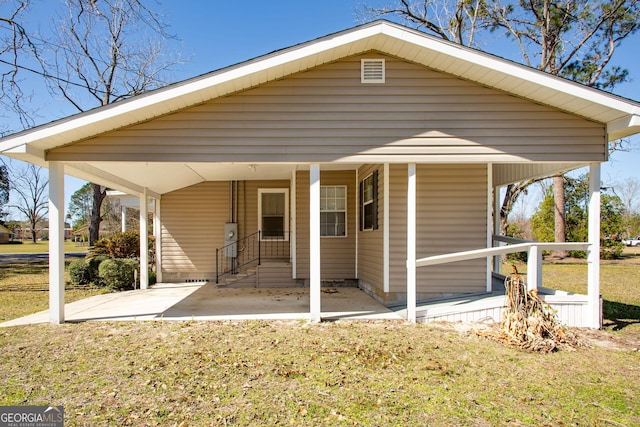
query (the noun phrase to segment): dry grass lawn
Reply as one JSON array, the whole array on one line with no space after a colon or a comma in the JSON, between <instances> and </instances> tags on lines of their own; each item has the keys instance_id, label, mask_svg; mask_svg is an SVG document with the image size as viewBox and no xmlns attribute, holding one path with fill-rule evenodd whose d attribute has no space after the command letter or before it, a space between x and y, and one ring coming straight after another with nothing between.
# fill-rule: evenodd
<instances>
[{"instance_id":1,"label":"dry grass lawn","mask_svg":"<svg viewBox=\"0 0 640 427\"><path fill-rule=\"evenodd\" d=\"M93 322L57 326L41 325L0 329L0 405L64 405L67 426L91 426L330 425L346 426L417 425L523 426L554 425L625 426L640 425L640 296L640 257L630 257L621 264L602 263L602 291L605 302L606 331L580 331L590 347L541 355L513 349L479 335L464 324L407 325L400 322L339 322L315 324L300 322ZM586 264L572 260L544 265L547 280L566 290L581 291L586 284ZM6 294L21 294L19 290L8 291L6 282L0 294L1 313L6 312ZM47 283L35 276L15 286L20 288ZM0 267L0 284L7 277ZM46 292L38 291L46 304Z\"/></svg>"}]
</instances>

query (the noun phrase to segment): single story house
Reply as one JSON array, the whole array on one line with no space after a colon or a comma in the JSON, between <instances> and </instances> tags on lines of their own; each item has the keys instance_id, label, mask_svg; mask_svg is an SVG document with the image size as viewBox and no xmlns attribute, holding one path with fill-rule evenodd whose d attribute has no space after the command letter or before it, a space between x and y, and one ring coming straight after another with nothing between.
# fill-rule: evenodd
<instances>
[{"instance_id":1,"label":"single story house","mask_svg":"<svg viewBox=\"0 0 640 427\"><path fill-rule=\"evenodd\" d=\"M499 188L513 182L590 166L590 241L562 246L583 248L589 252L589 295L581 299L576 325L599 328L599 248L600 164L608 159L608 142L640 132L640 104L385 21L376 21L282 50L109 105L0 139L0 153L50 168L50 317L55 324L64 321L63 179L66 173L140 198L141 238L146 242L148 207L153 200L159 282L223 281L260 262L262 271L256 274L257 286L274 282L310 286L309 319L320 321L322 281L352 281L384 304L407 304L408 321L416 321L416 300L492 291L496 256L509 252L529 251L529 286L541 287L540 251L550 246L531 242L518 242L495 235L499 206ZM148 264L148 252L143 242L141 263ZM143 266L140 276L143 289L149 281ZM270 263L278 266L267 273Z\"/></svg>"},{"instance_id":2,"label":"single story house","mask_svg":"<svg viewBox=\"0 0 640 427\"><path fill-rule=\"evenodd\" d=\"M13 233L6 227L0 224L0 244L4 243L8 243L12 238L13 237Z\"/></svg>"}]
</instances>

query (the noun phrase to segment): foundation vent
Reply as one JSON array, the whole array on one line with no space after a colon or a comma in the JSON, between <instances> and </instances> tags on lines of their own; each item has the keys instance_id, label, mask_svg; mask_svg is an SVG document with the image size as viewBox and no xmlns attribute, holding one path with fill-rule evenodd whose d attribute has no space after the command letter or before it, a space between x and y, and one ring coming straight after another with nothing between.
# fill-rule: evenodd
<instances>
[{"instance_id":1,"label":"foundation vent","mask_svg":"<svg viewBox=\"0 0 640 427\"><path fill-rule=\"evenodd\" d=\"M385 59L361 59L361 83L385 83Z\"/></svg>"}]
</instances>

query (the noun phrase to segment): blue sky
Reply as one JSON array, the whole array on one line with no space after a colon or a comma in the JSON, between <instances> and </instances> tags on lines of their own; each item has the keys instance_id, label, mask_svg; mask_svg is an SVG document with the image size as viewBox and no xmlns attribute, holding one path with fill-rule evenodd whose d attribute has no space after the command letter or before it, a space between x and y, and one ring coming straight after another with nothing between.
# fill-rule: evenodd
<instances>
[{"instance_id":1,"label":"blue sky","mask_svg":"<svg viewBox=\"0 0 640 427\"><path fill-rule=\"evenodd\" d=\"M173 43L173 48L180 50L189 61L173 73L172 79L176 81L182 80L253 58L264 54L349 28L362 23L356 12L357 6L367 0L329 0L315 1L297 0L245 1L239 2L212 0L203 1L185 0L165 0L161 7L170 26L169 32L176 34L180 41ZM629 69L632 82L620 86L614 91L620 95L640 101L640 54L638 50L640 33L616 52L615 63ZM611 161L603 166L602 179L606 186L630 176L640 177L640 137L635 137L632 141L636 151L614 154ZM67 200L84 182L67 177L65 191ZM49 8L43 5L35 7L33 17L42 22L42 16L50 16ZM54 100L49 99L41 101L55 112L66 111L58 107ZM47 6L54 4L54 0L48 0Z\"/></svg>"}]
</instances>

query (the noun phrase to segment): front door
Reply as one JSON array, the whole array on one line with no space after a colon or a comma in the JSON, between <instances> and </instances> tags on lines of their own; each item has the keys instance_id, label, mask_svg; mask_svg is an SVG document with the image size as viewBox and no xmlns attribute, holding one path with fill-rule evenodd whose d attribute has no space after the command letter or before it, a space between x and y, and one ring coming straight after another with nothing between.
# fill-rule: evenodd
<instances>
[{"instance_id":1,"label":"front door","mask_svg":"<svg viewBox=\"0 0 640 427\"><path fill-rule=\"evenodd\" d=\"M264 188L258 190L258 219L263 259L279 259L289 261L290 257L289 244L289 189L285 188Z\"/></svg>"}]
</instances>

